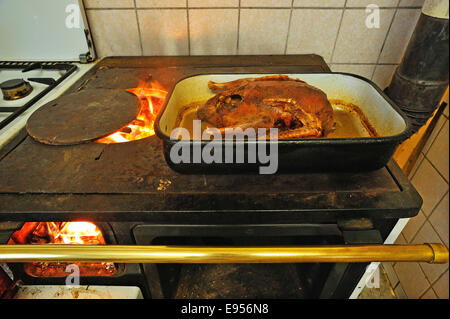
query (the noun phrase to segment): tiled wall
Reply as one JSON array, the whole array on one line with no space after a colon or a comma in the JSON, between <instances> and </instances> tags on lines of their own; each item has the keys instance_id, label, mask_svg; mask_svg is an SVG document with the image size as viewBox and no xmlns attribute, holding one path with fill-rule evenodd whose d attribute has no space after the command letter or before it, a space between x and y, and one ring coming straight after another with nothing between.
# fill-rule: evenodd
<instances>
[{"instance_id":1,"label":"tiled wall","mask_svg":"<svg viewBox=\"0 0 450 319\"><path fill-rule=\"evenodd\" d=\"M442 243L449 247L449 111L448 106L441 116L418 161L410 176L411 181L421 195L424 201L423 206L418 216L410 219L396 243L420 244L427 243ZM388 264L383 265L392 283L395 287L395 291L400 298L449 298L449 264L444 265L421 263L398 263L394 265Z\"/></svg>"},{"instance_id":2,"label":"tiled wall","mask_svg":"<svg viewBox=\"0 0 450 319\"><path fill-rule=\"evenodd\" d=\"M405 48L419 16L423 0L83 0L97 52L101 56L182 55L289 54L315 53L323 56L334 71L355 73L374 80L382 89L387 85L396 66L400 61ZM380 28L368 29L365 24L367 16L366 9L367 4L377 4L380 8Z\"/></svg>"}]
</instances>

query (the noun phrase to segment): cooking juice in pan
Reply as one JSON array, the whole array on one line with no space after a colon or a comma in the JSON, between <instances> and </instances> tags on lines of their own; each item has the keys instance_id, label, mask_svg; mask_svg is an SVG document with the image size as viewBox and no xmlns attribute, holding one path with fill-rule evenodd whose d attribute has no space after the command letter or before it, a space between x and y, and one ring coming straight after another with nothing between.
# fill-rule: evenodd
<instances>
[{"instance_id":1,"label":"cooking juice in pan","mask_svg":"<svg viewBox=\"0 0 450 319\"><path fill-rule=\"evenodd\" d=\"M335 123L333 129L324 136L326 138L347 138L370 137L375 137L379 136L358 106L338 100L330 100L333 110ZM181 108L178 114L175 127L181 127L187 129L192 137L193 135L193 121L198 120L197 111L198 108L206 103L206 100L192 103ZM206 129L210 125L206 122L202 120L202 131Z\"/></svg>"}]
</instances>

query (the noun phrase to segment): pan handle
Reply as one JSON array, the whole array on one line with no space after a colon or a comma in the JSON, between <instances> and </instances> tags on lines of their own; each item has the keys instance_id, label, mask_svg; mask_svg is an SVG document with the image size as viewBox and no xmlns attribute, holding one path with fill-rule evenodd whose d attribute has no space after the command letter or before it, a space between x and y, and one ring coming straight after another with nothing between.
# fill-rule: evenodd
<instances>
[{"instance_id":1,"label":"pan handle","mask_svg":"<svg viewBox=\"0 0 450 319\"><path fill-rule=\"evenodd\" d=\"M310 263L314 262L329 263L390 262L410 262L449 263L449 251L444 245L432 243L419 245L345 245L323 246L243 247L153 246L124 245L0 245L0 262L107 262L130 263Z\"/></svg>"}]
</instances>

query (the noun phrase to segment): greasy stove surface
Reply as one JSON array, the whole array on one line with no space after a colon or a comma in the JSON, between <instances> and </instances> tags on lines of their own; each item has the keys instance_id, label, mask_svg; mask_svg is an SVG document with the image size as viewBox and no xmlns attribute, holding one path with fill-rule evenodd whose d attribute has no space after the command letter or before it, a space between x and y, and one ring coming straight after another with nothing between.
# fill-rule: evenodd
<instances>
[{"instance_id":1,"label":"greasy stove surface","mask_svg":"<svg viewBox=\"0 0 450 319\"><path fill-rule=\"evenodd\" d=\"M411 217L417 214L421 204L420 197L394 162L377 171L362 173L319 173L260 175L185 175L177 173L169 168L164 159L160 140L155 136L133 142L109 145L92 143L70 146L55 146L38 143L23 132L23 137L0 152L0 220L64 220L86 218L92 220L143 221L183 223L246 223L331 222L341 218L369 217L374 218L390 218ZM138 85L139 79L150 74L169 90L180 79L188 75L212 72L217 73L285 73L324 72L330 70L320 57L307 55L303 56L272 57L203 57L106 59L71 88L69 92L85 89L108 88L132 88Z\"/></svg>"}]
</instances>

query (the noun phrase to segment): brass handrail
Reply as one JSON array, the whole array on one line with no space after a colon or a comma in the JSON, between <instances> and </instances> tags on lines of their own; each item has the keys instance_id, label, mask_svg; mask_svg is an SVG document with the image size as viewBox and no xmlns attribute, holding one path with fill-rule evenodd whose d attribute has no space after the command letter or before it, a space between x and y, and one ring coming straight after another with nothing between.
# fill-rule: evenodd
<instances>
[{"instance_id":1,"label":"brass handrail","mask_svg":"<svg viewBox=\"0 0 450 319\"><path fill-rule=\"evenodd\" d=\"M449 257L448 249L441 244L403 245L347 245L325 246L294 246L272 247L212 247L182 246L96 245L0 245L0 262L106 262L129 263L309 263L313 262L330 263L336 263L347 262L351 263L364 262L409 262L448 263Z\"/></svg>"}]
</instances>

